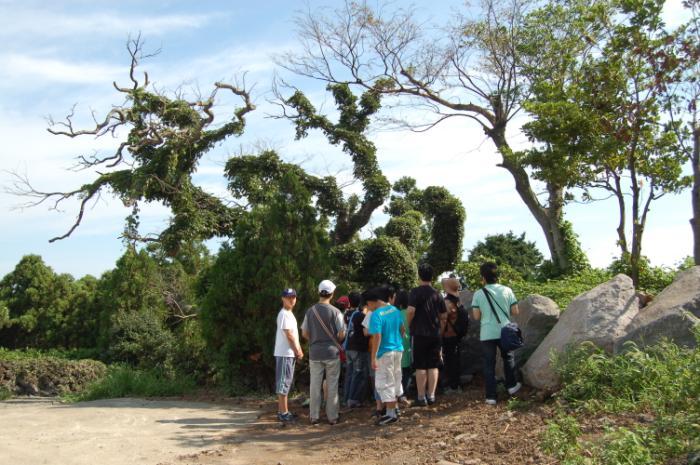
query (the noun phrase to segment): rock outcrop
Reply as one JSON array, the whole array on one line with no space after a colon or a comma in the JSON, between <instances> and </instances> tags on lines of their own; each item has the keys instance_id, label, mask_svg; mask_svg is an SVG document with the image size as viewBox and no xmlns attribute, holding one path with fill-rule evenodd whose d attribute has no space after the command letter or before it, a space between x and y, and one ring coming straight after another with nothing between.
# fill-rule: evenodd
<instances>
[{"instance_id":1,"label":"rock outcrop","mask_svg":"<svg viewBox=\"0 0 700 465\"><path fill-rule=\"evenodd\" d=\"M612 352L616 342L626 334L625 329L639 312L639 301L631 279L624 275L617 275L612 279L575 298L523 367L523 375L526 383L539 389L554 390L559 386L559 379L550 362L550 352L560 353L566 350L567 346L585 341L590 341L607 352Z\"/></svg>"},{"instance_id":2,"label":"rock outcrop","mask_svg":"<svg viewBox=\"0 0 700 465\"><path fill-rule=\"evenodd\" d=\"M516 362L518 366L522 366L527 361L557 322L560 316L560 310L557 304L552 300L547 297L535 294L527 296L518 303L519 311L519 315L515 316L513 319L521 329L523 334L524 346L515 352Z\"/></svg>"},{"instance_id":3,"label":"rock outcrop","mask_svg":"<svg viewBox=\"0 0 700 465\"><path fill-rule=\"evenodd\" d=\"M625 334L616 341L614 347L615 354L624 351L625 343L631 341L641 347L652 345L665 338L679 345L689 347L696 347L697 343L694 334L694 328L700 325L700 265L678 273L674 282L660 293L647 307L642 309L625 329Z\"/></svg>"}]
</instances>

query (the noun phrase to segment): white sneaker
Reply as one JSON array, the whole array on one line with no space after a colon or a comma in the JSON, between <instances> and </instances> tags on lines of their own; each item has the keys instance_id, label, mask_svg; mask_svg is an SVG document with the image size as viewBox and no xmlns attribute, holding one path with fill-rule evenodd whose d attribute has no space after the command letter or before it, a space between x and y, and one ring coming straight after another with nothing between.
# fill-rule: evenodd
<instances>
[{"instance_id":1,"label":"white sneaker","mask_svg":"<svg viewBox=\"0 0 700 465\"><path fill-rule=\"evenodd\" d=\"M510 395L514 395L515 394L521 389L522 385L519 381L518 383L511 388L508 388L508 392Z\"/></svg>"},{"instance_id":2,"label":"white sneaker","mask_svg":"<svg viewBox=\"0 0 700 465\"><path fill-rule=\"evenodd\" d=\"M486 399L485 403L488 405L495 406L497 403L498 402L494 399Z\"/></svg>"}]
</instances>

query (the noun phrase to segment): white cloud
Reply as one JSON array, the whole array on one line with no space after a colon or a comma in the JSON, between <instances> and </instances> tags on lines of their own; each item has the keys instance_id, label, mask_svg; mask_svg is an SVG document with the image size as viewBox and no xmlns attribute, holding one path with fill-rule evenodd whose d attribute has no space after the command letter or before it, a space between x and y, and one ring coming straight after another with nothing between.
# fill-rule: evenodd
<instances>
[{"instance_id":1,"label":"white cloud","mask_svg":"<svg viewBox=\"0 0 700 465\"><path fill-rule=\"evenodd\" d=\"M0 55L0 62L5 63L0 72L0 81L5 82L4 87L12 83L26 87L30 82L39 82L44 85L56 83L91 84L98 84L109 85L110 82L124 73L124 67L96 62L74 62L52 58L45 58L15 53Z\"/></svg>"},{"instance_id":2,"label":"white cloud","mask_svg":"<svg viewBox=\"0 0 700 465\"><path fill-rule=\"evenodd\" d=\"M125 14L114 11L106 11L91 13L65 13L51 10L47 8L37 9L20 8L14 5L10 8L5 8L4 17L0 31L0 37L25 39L75 37L79 35L100 36L114 36L123 37L134 31L140 31L147 36L156 36L185 29L197 29L203 27L215 18L221 17L221 13L199 14L178 14L152 15L145 12L141 14Z\"/></svg>"}]
</instances>

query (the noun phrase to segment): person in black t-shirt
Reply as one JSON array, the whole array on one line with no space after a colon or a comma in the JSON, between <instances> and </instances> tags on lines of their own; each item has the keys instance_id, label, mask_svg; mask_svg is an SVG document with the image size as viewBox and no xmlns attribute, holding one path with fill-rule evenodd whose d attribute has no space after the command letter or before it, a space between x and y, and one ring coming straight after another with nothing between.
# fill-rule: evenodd
<instances>
[{"instance_id":1,"label":"person in black t-shirt","mask_svg":"<svg viewBox=\"0 0 700 465\"><path fill-rule=\"evenodd\" d=\"M437 290L432 287L432 281L434 277L433 268L428 264L421 264L418 270L420 286L411 290L409 297L409 304L407 317L413 342L413 353L414 367L416 371L417 405L422 406L435 403L435 394L438 378L438 368L441 362L441 335L444 328L447 314L444 301Z\"/></svg>"}]
</instances>

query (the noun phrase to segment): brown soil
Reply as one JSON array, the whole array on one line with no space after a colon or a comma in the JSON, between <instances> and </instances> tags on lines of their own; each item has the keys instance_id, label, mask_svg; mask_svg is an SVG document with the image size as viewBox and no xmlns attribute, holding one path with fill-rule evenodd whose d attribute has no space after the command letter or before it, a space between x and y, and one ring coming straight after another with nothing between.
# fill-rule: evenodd
<instances>
[{"instance_id":1,"label":"brown soil","mask_svg":"<svg viewBox=\"0 0 700 465\"><path fill-rule=\"evenodd\" d=\"M484 405L481 388L474 386L463 393L441 397L434 406L404 409L401 420L393 425L381 427L375 426L370 418L371 408L354 409L343 413L339 424L332 426L325 424L309 426L308 411L297 404L292 407L299 415L298 424L282 426L276 420L274 402L264 402L256 405L262 412L258 421L243 432L224 438L225 444L219 448L181 457L166 465L218 465L222 464L271 465L305 465L328 464L340 465L379 464L453 464L476 465L553 464L558 462L539 451L539 437L552 410L542 403L531 402L526 410L509 411L504 401L495 407ZM529 397L529 392L523 392L522 397Z\"/></svg>"}]
</instances>

